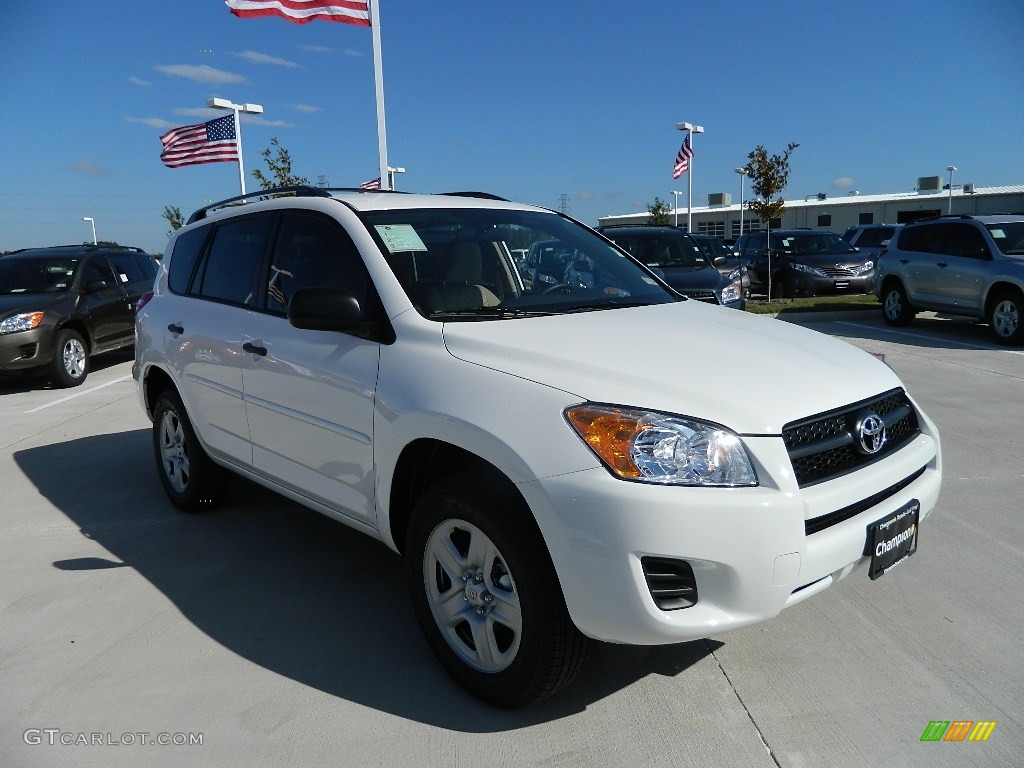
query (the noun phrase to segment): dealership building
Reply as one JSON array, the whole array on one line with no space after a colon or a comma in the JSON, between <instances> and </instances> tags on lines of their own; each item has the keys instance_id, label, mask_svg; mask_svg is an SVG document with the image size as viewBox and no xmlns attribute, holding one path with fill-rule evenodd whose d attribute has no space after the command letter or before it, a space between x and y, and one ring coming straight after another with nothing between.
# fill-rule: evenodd
<instances>
[{"instance_id":1,"label":"dealership building","mask_svg":"<svg viewBox=\"0 0 1024 768\"><path fill-rule=\"evenodd\" d=\"M861 224L885 223L898 224L942 215L987 214L1007 213L1024 215L1024 185L977 187L972 184L957 185L950 191L939 176L919 177L915 192L869 195L852 192L844 196L812 195L800 200L785 200L784 216L771 222L772 228L803 228L829 230L841 234L849 227ZM760 230L765 226L751 210L734 202L730 193L708 194L708 205L690 209L694 232L716 235L731 243L743 232ZM600 217L598 221L601 226L646 224L650 214L646 212ZM687 208L669 208L671 222L686 230Z\"/></svg>"}]
</instances>

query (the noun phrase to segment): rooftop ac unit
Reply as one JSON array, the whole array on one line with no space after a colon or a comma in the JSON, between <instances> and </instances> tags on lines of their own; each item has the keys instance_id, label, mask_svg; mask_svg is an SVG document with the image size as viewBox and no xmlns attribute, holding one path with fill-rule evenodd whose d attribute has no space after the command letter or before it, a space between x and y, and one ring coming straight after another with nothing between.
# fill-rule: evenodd
<instances>
[{"instance_id":1,"label":"rooftop ac unit","mask_svg":"<svg viewBox=\"0 0 1024 768\"><path fill-rule=\"evenodd\" d=\"M917 192L921 194L928 194L938 192L941 190L941 178L938 176L933 176L929 177L919 177L917 181Z\"/></svg>"},{"instance_id":2,"label":"rooftop ac unit","mask_svg":"<svg viewBox=\"0 0 1024 768\"><path fill-rule=\"evenodd\" d=\"M722 206L727 206L731 205L731 193L713 193L708 195L708 203L709 207Z\"/></svg>"},{"instance_id":3,"label":"rooftop ac unit","mask_svg":"<svg viewBox=\"0 0 1024 768\"><path fill-rule=\"evenodd\" d=\"M975 194L975 185L972 183L965 183L962 187L962 192L965 194Z\"/></svg>"}]
</instances>

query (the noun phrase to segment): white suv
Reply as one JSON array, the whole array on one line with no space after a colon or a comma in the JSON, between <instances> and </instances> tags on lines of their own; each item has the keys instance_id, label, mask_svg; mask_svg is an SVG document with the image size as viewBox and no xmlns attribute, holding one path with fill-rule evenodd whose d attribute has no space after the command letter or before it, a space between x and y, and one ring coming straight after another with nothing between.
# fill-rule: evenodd
<instances>
[{"instance_id":1,"label":"white suv","mask_svg":"<svg viewBox=\"0 0 1024 768\"><path fill-rule=\"evenodd\" d=\"M864 351L809 330L682 298L610 241L562 214L481 195L421 195L300 188L247 201L238 198L197 212L168 244L152 296L137 312L135 370L141 403L153 421L153 445L164 490L184 510L205 510L222 495L227 469L379 539L404 557L415 612L434 654L458 682L483 699L504 707L527 706L566 685L584 665L591 639L632 644L678 643L761 622L856 571L875 579L916 551L918 525L935 506L942 476L938 433L889 368ZM512 254L553 239L595 266L592 287L526 282Z\"/></svg>"}]
</instances>

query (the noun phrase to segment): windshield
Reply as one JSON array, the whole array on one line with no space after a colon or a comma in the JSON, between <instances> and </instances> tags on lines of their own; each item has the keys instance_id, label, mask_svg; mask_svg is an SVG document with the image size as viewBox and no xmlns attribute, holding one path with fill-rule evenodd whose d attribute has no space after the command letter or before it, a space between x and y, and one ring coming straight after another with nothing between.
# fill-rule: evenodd
<instances>
[{"instance_id":1,"label":"windshield","mask_svg":"<svg viewBox=\"0 0 1024 768\"><path fill-rule=\"evenodd\" d=\"M8 257L0 258L0 295L63 292L70 288L78 261L74 258L51 259Z\"/></svg>"},{"instance_id":2,"label":"windshield","mask_svg":"<svg viewBox=\"0 0 1024 768\"><path fill-rule=\"evenodd\" d=\"M787 235L779 237L783 254L798 256L821 254L835 255L857 253L856 249L833 232L808 232L807 234Z\"/></svg>"},{"instance_id":3,"label":"windshield","mask_svg":"<svg viewBox=\"0 0 1024 768\"><path fill-rule=\"evenodd\" d=\"M425 209L364 212L360 215L416 309L424 316L436 320L486 320L570 312L644 304L668 303L677 300L649 273L586 227L553 213L482 208L478 209Z\"/></svg>"},{"instance_id":4,"label":"windshield","mask_svg":"<svg viewBox=\"0 0 1024 768\"><path fill-rule=\"evenodd\" d=\"M694 237L695 240L701 249L709 259L713 259L717 257L722 257L731 258L735 255L721 239L717 237Z\"/></svg>"},{"instance_id":5,"label":"windshield","mask_svg":"<svg viewBox=\"0 0 1024 768\"><path fill-rule=\"evenodd\" d=\"M1024 221L1020 221L986 225L996 245L1003 254L1020 256L1024 254Z\"/></svg>"}]
</instances>

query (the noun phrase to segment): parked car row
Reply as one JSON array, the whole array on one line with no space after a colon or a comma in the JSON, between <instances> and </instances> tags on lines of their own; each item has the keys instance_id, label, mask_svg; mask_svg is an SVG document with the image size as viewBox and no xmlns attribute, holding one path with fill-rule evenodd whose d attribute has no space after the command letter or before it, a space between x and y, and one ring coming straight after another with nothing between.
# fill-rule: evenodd
<instances>
[{"instance_id":1,"label":"parked car row","mask_svg":"<svg viewBox=\"0 0 1024 768\"><path fill-rule=\"evenodd\" d=\"M87 377L93 355L129 347L133 344L135 310L141 296L151 289L156 272L155 260L139 248L85 245L27 249L4 255L0 260L0 373L44 373L59 387L79 386Z\"/></svg>"}]
</instances>

